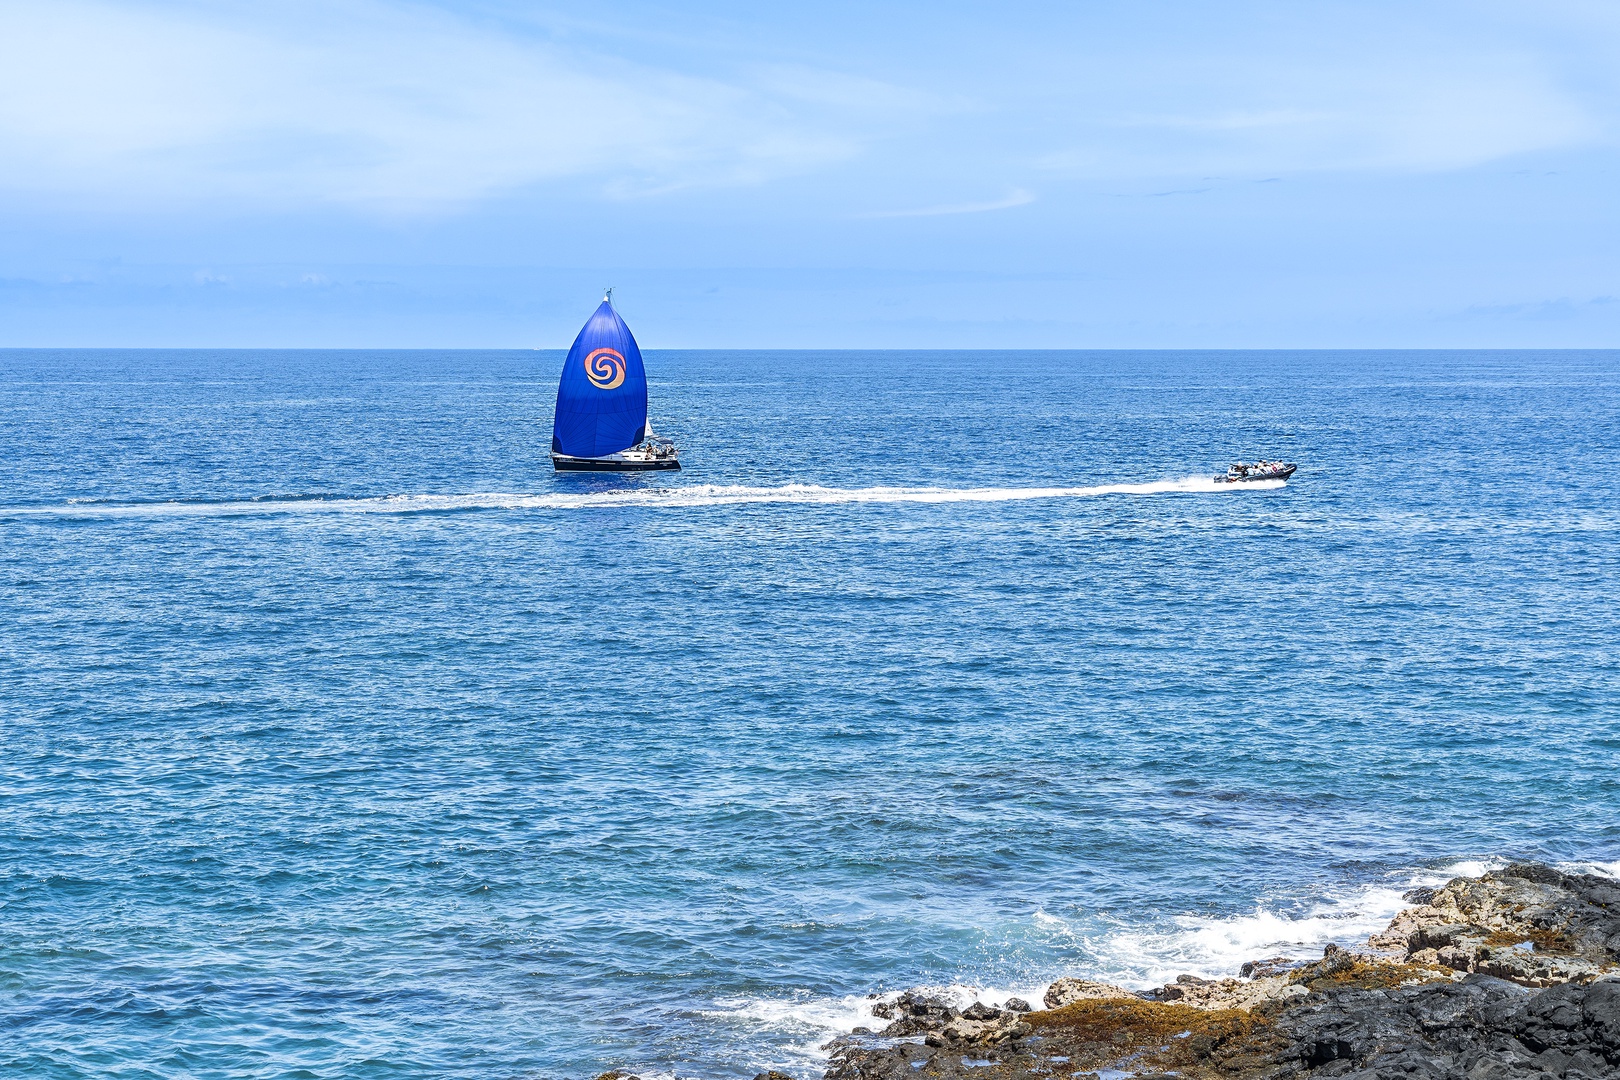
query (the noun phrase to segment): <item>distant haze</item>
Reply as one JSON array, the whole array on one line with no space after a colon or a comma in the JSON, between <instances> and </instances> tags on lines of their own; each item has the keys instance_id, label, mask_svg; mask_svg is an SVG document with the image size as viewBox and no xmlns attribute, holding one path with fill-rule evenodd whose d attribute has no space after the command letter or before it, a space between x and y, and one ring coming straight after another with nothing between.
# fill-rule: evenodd
<instances>
[{"instance_id":1,"label":"distant haze","mask_svg":"<svg viewBox=\"0 0 1620 1080\"><path fill-rule=\"evenodd\" d=\"M364 2L0 1L0 345L565 347L608 285L644 347L1620 347L1620 6L1601 2L1269 3L670 3Z\"/></svg>"}]
</instances>

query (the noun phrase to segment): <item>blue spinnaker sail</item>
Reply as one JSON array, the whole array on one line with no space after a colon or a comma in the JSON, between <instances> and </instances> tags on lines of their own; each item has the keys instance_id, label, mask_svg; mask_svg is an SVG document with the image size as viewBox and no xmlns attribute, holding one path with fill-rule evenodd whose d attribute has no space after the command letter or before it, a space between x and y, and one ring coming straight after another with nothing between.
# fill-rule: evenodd
<instances>
[{"instance_id":1,"label":"blue spinnaker sail","mask_svg":"<svg viewBox=\"0 0 1620 1080\"><path fill-rule=\"evenodd\" d=\"M647 415L647 388L643 362L636 342L608 298L604 300L577 336L563 367L558 390L552 445L553 452L576 457L601 457L636 446L644 439Z\"/></svg>"}]
</instances>

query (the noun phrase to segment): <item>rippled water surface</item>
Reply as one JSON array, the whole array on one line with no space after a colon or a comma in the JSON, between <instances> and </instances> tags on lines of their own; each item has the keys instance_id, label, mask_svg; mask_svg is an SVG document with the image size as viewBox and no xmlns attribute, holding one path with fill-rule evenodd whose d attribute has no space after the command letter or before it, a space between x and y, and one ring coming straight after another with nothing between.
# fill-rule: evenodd
<instances>
[{"instance_id":1,"label":"rippled water surface","mask_svg":"<svg viewBox=\"0 0 1620 1080\"><path fill-rule=\"evenodd\" d=\"M1519 855L1620 869L1620 353L1055 354L649 353L655 423L684 448L680 475L555 477L545 456L560 353L5 352L0 365L0 1073L66 1077L588 1077L615 1066L667 1077L819 1076L821 1042L859 1021L864 994L928 983L996 997L1073 973L1139 984L1367 933L1411 882ZM1234 492L1201 480L1239 456L1299 461L1290 483Z\"/></svg>"}]
</instances>

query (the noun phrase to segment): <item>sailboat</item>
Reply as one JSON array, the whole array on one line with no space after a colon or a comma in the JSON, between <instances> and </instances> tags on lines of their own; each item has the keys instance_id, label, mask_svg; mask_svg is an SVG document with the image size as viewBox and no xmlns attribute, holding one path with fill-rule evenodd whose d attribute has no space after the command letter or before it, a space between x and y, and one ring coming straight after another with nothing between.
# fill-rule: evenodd
<instances>
[{"instance_id":1,"label":"sailboat","mask_svg":"<svg viewBox=\"0 0 1620 1080\"><path fill-rule=\"evenodd\" d=\"M648 418L646 376L639 348L630 331L613 306L611 288L578 335L562 368L555 412L551 456L556 471L628 471L677 470L681 468L674 443L654 434Z\"/></svg>"}]
</instances>

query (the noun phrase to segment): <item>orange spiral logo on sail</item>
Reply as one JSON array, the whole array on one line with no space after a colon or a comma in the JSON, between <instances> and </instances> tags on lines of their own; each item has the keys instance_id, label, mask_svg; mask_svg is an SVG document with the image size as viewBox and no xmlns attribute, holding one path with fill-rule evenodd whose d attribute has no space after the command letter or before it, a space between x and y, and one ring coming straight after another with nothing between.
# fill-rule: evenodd
<instances>
[{"instance_id":1,"label":"orange spiral logo on sail","mask_svg":"<svg viewBox=\"0 0 1620 1080\"><path fill-rule=\"evenodd\" d=\"M593 386L603 390L611 390L621 385L625 378L627 367L624 357L617 350L610 348L600 348L591 352L584 360L584 368L586 376Z\"/></svg>"}]
</instances>

